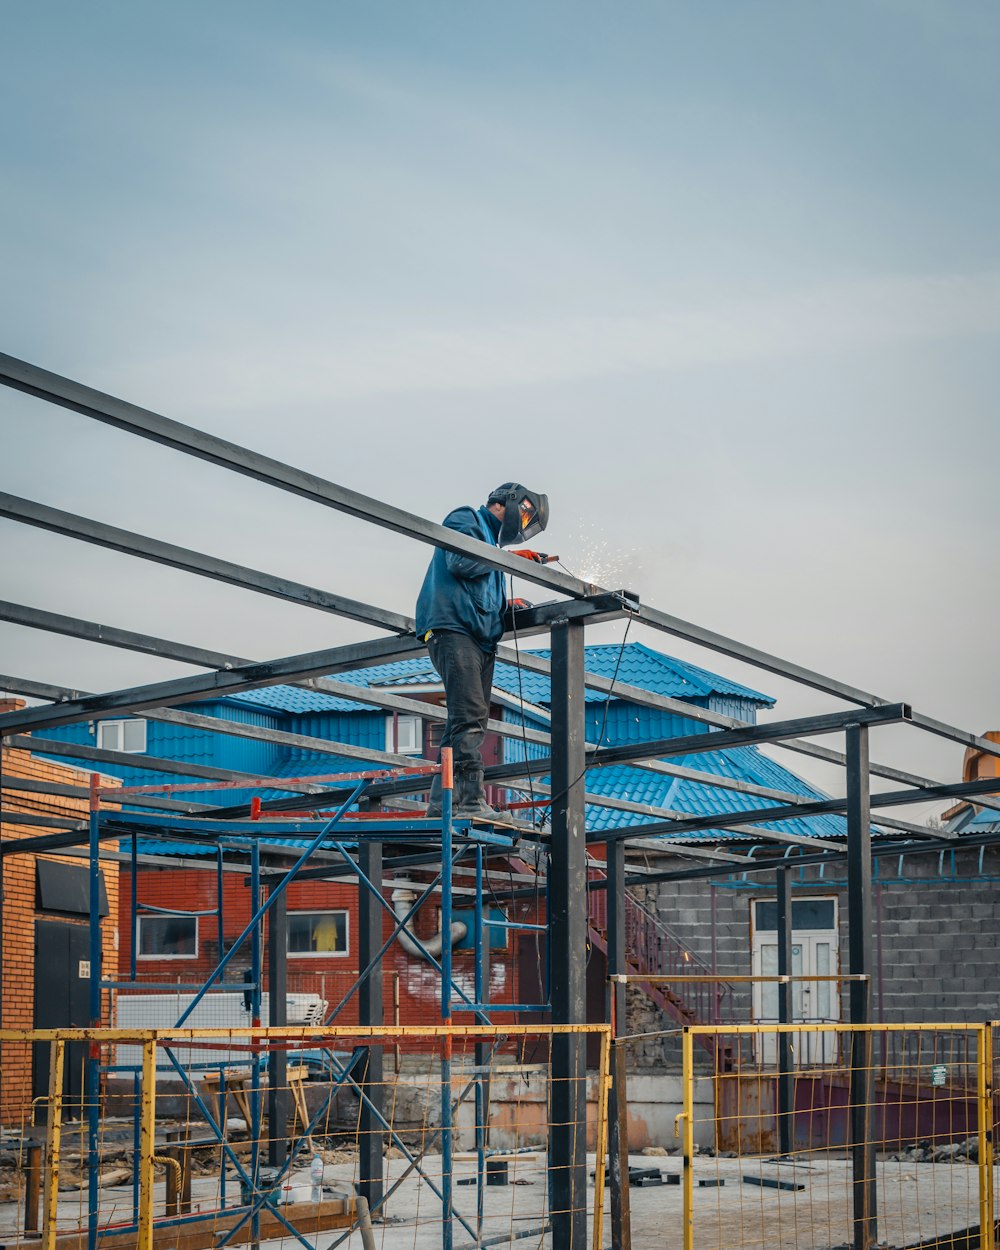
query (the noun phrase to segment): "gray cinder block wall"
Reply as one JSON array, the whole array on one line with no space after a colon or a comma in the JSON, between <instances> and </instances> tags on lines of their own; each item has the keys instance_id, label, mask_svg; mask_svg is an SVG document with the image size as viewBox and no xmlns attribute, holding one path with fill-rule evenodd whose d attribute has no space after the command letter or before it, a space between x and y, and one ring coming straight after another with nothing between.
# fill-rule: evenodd
<instances>
[{"instance_id":1,"label":"gray cinder block wall","mask_svg":"<svg viewBox=\"0 0 1000 1250\"><path fill-rule=\"evenodd\" d=\"M889 1023L971 1023L1000 1018L1000 850L969 849L946 854L881 858L874 894L874 1018ZM773 898L773 877L761 874L754 885L736 888L713 885L706 881L664 882L638 893L674 936L709 966L714 962L721 976L751 974L751 899ZM794 886L793 898L820 895L838 897L840 972L848 971L848 913L842 867L833 878L808 869ZM679 1039L668 1037L637 1042L630 1050L635 1067L679 1064ZM674 1028L639 989L629 993L628 1029L634 1033ZM751 987L736 985L728 997L724 1020L735 1023L751 1022ZM846 995L842 995L842 1018L846 1018ZM713 891L715 919L713 942Z\"/></svg>"}]
</instances>

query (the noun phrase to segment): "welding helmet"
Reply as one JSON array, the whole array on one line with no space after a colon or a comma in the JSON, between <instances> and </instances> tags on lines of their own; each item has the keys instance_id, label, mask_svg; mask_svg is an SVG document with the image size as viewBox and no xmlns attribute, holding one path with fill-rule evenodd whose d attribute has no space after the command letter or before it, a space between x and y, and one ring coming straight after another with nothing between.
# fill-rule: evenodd
<instances>
[{"instance_id":1,"label":"welding helmet","mask_svg":"<svg viewBox=\"0 0 1000 1250\"><path fill-rule=\"evenodd\" d=\"M493 490L488 497L488 504L501 503L506 508L498 540L500 547L527 541L546 528L549 516L548 500L547 495L531 491L518 482L507 482Z\"/></svg>"}]
</instances>

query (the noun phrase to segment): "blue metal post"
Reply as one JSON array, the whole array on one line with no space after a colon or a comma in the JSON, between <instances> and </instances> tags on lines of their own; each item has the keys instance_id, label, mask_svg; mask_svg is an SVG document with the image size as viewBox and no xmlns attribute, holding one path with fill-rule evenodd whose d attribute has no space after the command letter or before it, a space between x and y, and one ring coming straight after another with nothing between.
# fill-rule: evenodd
<instances>
[{"instance_id":1,"label":"blue metal post","mask_svg":"<svg viewBox=\"0 0 1000 1250\"><path fill-rule=\"evenodd\" d=\"M130 857L131 879L130 949L130 962L129 979L134 982L137 978L138 909L137 890L138 857L137 846L137 834L133 832L131 838L131 853Z\"/></svg>"},{"instance_id":2,"label":"blue metal post","mask_svg":"<svg viewBox=\"0 0 1000 1250\"><path fill-rule=\"evenodd\" d=\"M224 947L224 852L221 846L216 851L216 863L217 921L217 931L218 951L220 958Z\"/></svg>"},{"instance_id":3,"label":"blue metal post","mask_svg":"<svg viewBox=\"0 0 1000 1250\"><path fill-rule=\"evenodd\" d=\"M101 933L100 910L100 797L98 791L100 777L95 772L90 778L89 843L89 1015L91 1028L99 1028L101 1023ZM87 1110L88 1178L87 1250L96 1250L98 1238L100 1089L99 1046L95 1041L88 1041L85 1069L85 1097Z\"/></svg>"},{"instance_id":4,"label":"blue metal post","mask_svg":"<svg viewBox=\"0 0 1000 1250\"><path fill-rule=\"evenodd\" d=\"M451 936L452 914L452 841L453 783L452 750L444 747L441 752L442 786L442 904L441 909L442 963L441 1011L443 1024L450 1024L452 989L452 953ZM453 1150L451 1065L452 1055L452 1038L448 1035L442 1040L441 1085L442 1168L442 1250L453 1250Z\"/></svg>"},{"instance_id":5,"label":"blue metal post","mask_svg":"<svg viewBox=\"0 0 1000 1250\"><path fill-rule=\"evenodd\" d=\"M478 1041L475 1047L476 1078L475 1093L475 1126L477 1161L477 1238L481 1239L484 1215L485 1183L486 1117L488 1106L488 1088L484 1071L489 1047ZM484 980L483 873L483 847L477 843L476 855L475 930L474 934L475 982L474 996L476 1003L485 1007L484 987L489 982Z\"/></svg>"},{"instance_id":6,"label":"blue metal post","mask_svg":"<svg viewBox=\"0 0 1000 1250\"><path fill-rule=\"evenodd\" d=\"M250 1090L251 1130L251 1149L250 1172L253 1184L253 1202L260 1186L261 1089L260 1084L260 1057L259 1046L256 1042L251 1049L251 1085ZM251 1015L251 1027L256 1028L261 1025L261 985L262 981L261 936L263 921L262 915L259 922L251 932L251 986L250 993ZM250 909L252 915L257 915L260 908L260 853L259 844L255 839L251 848ZM251 1243L256 1246L259 1242L260 1226L259 1209L256 1205L251 1220Z\"/></svg>"}]
</instances>

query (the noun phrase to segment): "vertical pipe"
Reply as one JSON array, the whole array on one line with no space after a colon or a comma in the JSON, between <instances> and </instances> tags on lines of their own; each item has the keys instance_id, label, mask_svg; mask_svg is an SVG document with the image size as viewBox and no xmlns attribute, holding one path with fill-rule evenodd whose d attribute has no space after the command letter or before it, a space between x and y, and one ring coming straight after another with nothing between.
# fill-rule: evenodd
<instances>
[{"instance_id":1,"label":"vertical pipe","mask_svg":"<svg viewBox=\"0 0 1000 1250\"><path fill-rule=\"evenodd\" d=\"M452 913L452 847L453 769L451 748L443 748L441 753L442 799L442 847L441 922L442 942L441 1015L443 1024L450 1025L452 988L452 950L451 935ZM451 1068L452 1056L452 1038L449 1033L442 1040L441 1076L442 1180L442 1250L453 1250L453 1149Z\"/></svg>"},{"instance_id":2,"label":"vertical pipe","mask_svg":"<svg viewBox=\"0 0 1000 1250\"><path fill-rule=\"evenodd\" d=\"M377 1208L384 1194L383 1115L385 1099L384 1074L384 1046L368 1045L362 1065L362 1082L368 1101L361 1101L360 1116L359 1192L367 1199L369 1208ZM383 966L381 958L372 966L383 944L383 909L371 891L359 885L359 924L358 969L370 971L358 989L359 1025L379 1026L384 1025ZM360 870L372 885L381 891L383 875L383 846L381 842L361 841L358 853Z\"/></svg>"},{"instance_id":3,"label":"vertical pipe","mask_svg":"<svg viewBox=\"0 0 1000 1250\"><path fill-rule=\"evenodd\" d=\"M850 982L850 1024L857 1027L852 1033L851 1088L851 1148L853 1184L854 1250L869 1250L877 1241L875 1146L872 1134L874 1085L871 1057L871 1034L868 1030L872 965L872 886L869 775L868 726L853 724L846 727L849 945L849 973L869 979Z\"/></svg>"},{"instance_id":4,"label":"vertical pipe","mask_svg":"<svg viewBox=\"0 0 1000 1250\"><path fill-rule=\"evenodd\" d=\"M287 892L283 891L271 906L267 923L269 1026L273 1028L284 1028L288 1022L287 932ZM268 1055L268 1163L273 1167L283 1166L288 1154L289 1093L287 1069L287 1052L283 1045L272 1045ZM273 890L276 883L270 883L269 894Z\"/></svg>"},{"instance_id":5,"label":"vertical pipe","mask_svg":"<svg viewBox=\"0 0 1000 1250\"><path fill-rule=\"evenodd\" d=\"M594 1204L592 1250L603 1250L603 1220L605 1165L608 1144L607 1137L610 1088L612 1084L610 1070L611 1033L609 1029L601 1034L597 1097L595 1147L595 1199ZM626 1246L612 1234L613 1244L618 1250L629 1250Z\"/></svg>"},{"instance_id":6,"label":"vertical pipe","mask_svg":"<svg viewBox=\"0 0 1000 1250\"><path fill-rule=\"evenodd\" d=\"M218 846L216 854L216 909L217 929L218 961L222 958L225 942L224 909L224 850ZM217 979L222 980L221 974Z\"/></svg>"},{"instance_id":7,"label":"vertical pipe","mask_svg":"<svg viewBox=\"0 0 1000 1250\"><path fill-rule=\"evenodd\" d=\"M130 924L130 956L129 979L134 982L137 978L138 907L137 888L138 870L137 835L134 831L131 836L130 855L130 873L131 895Z\"/></svg>"},{"instance_id":8,"label":"vertical pipe","mask_svg":"<svg viewBox=\"0 0 1000 1250\"><path fill-rule=\"evenodd\" d=\"M682 1114L683 1196L683 1250L693 1250L694 1242L693 1211L694 1181L693 1175L694 1135L693 1125L694 1105L693 1089L694 1085L693 1038L689 1028L685 1027L682 1036L683 1110Z\"/></svg>"},{"instance_id":9,"label":"vertical pipe","mask_svg":"<svg viewBox=\"0 0 1000 1250\"><path fill-rule=\"evenodd\" d=\"M260 1238L260 1218L257 1197L260 1181L261 1096L259 1044L255 1043L251 1049L250 1118L251 1147L249 1172L252 1185L250 1200L253 1206L250 1235L251 1245L258 1246ZM250 995L252 1028L260 1028L261 1020L262 947L261 934L264 921L261 915L254 924L251 934L251 980ZM255 839L251 845L250 910L252 916L257 916L260 908L260 843ZM283 891L276 904L286 898Z\"/></svg>"},{"instance_id":10,"label":"vertical pipe","mask_svg":"<svg viewBox=\"0 0 1000 1250\"><path fill-rule=\"evenodd\" d=\"M554 1024L584 1024L586 1020L585 979L588 904L586 868L584 788L585 771L584 630L581 622L562 620L554 623L551 632L552 825L548 946L551 963L551 999ZM586 1078L584 1038L578 1033L565 1033L553 1037L551 1068L551 1118L549 1164L553 1250L582 1250L586 1243L586 1176L585 1153Z\"/></svg>"},{"instance_id":11,"label":"vertical pipe","mask_svg":"<svg viewBox=\"0 0 1000 1250\"><path fill-rule=\"evenodd\" d=\"M56 1250L57 1212L61 1158L61 1140L65 1052L65 1043L58 1038L51 1043L49 1080L48 1109L46 1124L46 1161L44 1186L42 1250Z\"/></svg>"},{"instance_id":12,"label":"vertical pipe","mask_svg":"<svg viewBox=\"0 0 1000 1250\"><path fill-rule=\"evenodd\" d=\"M625 1065L626 1053L625 1047L617 1043L618 1035L626 1032L626 986L624 982L608 979L608 1016L612 1026L612 1040L614 1060L614 1078L611 1087L609 1156L610 1160L611 1232L613 1244L621 1250L630 1250L631 1245ZM607 916L608 978L626 974L625 885L625 844L622 839L606 842L607 882Z\"/></svg>"},{"instance_id":13,"label":"vertical pipe","mask_svg":"<svg viewBox=\"0 0 1000 1250\"><path fill-rule=\"evenodd\" d=\"M138 1228L136 1250L153 1250L153 1162L155 1148L156 1041L148 1038L143 1041L142 1072L141 1139L138 1167L140 1175L140 1194Z\"/></svg>"},{"instance_id":14,"label":"vertical pipe","mask_svg":"<svg viewBox=\"0 0 1000 1250\"><path fill-rule=\"evenodd\" d=\"M980 1250L994 1250L995 1238L994 1195L993 1190L994 1168L993 1113L993 1025L988 1022L979 1027L977 1038L978 1149L980 1228Z\"/></svg>"},{"instance_id":15,"label":"vertical pipe","mask_svg":"<svg viewBox=\"0 0 1000 1250\"><path fill-rule=\"evenodd\" d=\"M141 1127L142 1085L141 1072L133 1071L132 1081L133 1099L133 1114L132 1135L133 1155L137 1160L141 1155ZM132 1167L132 1222L138 1225L141 1197L140 1172L138 1168Z\"/></svg>"},{"instance_id":16,"label":"vertical pipe","mask_svg":"<svg viewBox=\"0 0 1000 1250\"><path fill-rule=\"evenodd\" d=\"M100 1026L102 978L100 900L100 815L99 774L93 773L90 777L89 830L89 1007L90 1027L97 1030ZM87 1130L88 1211L87 1216L87 1250L96 1250L98 1241L100 1092L100 1050L98 1041L88 1040L86 1047L85 1078L85 1091Z\"/></svg>"},{"instance_id":17,"label":"vertical pipe","mask_svg":"<svg viewBox=\"0 0 1000 1250\"><path fill-rule=\"evenodd\" d=\"M788 1156L793 1149L792 1130L792 1116L794 1105L793 1060L793 1034L780 1028L792 1023L791 1001L792 987L788 980L779 980L777 987L779 1027L777 1031L778 1079L777 1091L778 1131L779 1154ZM777 909L777 976L786 978L792 975L792 951L793 923L790 873L788 867L777 867L775 874Z\"/></svg>"},{"instance_id":18,"label":"vertical pipe","mask_svg":"<svg viewBox=\"0 0 1000 1250\"><path fill-rule=\"evenodd\" d=\"M488 1108L488 1100L486 1094L486 1077L483 1070L487 1061L488 1049L481 1041L475 1044L476 1079L475 1086L475 1137L477 1160L477 1197L476 1230L477 1239L481 1239L484 1214L485 1188L486 1116ZM475 848L475 882L474 949L474 1002L485 1010L483 954L484 943L483 882L483 844L477 844Z\"/></svg>"}]
</instances>

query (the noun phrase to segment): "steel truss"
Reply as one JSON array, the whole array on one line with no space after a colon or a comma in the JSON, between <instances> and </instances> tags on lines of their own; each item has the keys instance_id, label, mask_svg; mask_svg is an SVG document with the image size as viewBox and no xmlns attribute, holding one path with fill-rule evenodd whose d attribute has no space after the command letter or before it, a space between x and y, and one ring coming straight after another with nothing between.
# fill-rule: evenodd
<instances>
[{"instance_id":1,"label":"steel truss","mask_svg":"<svg viewBox=\"0 0 1000 1250\"><path fill-rule=\"evenodd\" d=\"M550 830L529 835L453 826L448 797L444 821L352 822L351 847L331 836L332 821L282 818L281 811L337 809L334 822L363 794L366 805L399 802L422 787L413 776L355 780L332 787L312 779L279 780L145 757L148 768L228 786L279 789L292 797L261 804L250 822L245 810L145 793L134 795L135 811L105 812L94 792L87 824L5 810L1 822L61 830L0 843L0 867L7 856L87 846L90 866L92 964L100 967L99 877L102 841L153 833L158 839L242 846L249 871L253 918L242 937L252 946L253 1002L260 1013L261 922L269 914L272 1002L279 1014L284 1003L284 892L291 879L356 877L361 903L361 966L356 990L364 1026L381 1023L383 873L405 866L428 866L434 875L423 896L440 890L443 933L449 934L455 866L473 856L476 887L476 987L472 1002L456 991L447 939L440 963L423 953L440 974L442 1020L459 1010L486 1020L483 890L488 858L530 835L547 867L551 1010L556 1024L582 1025L588 889L609 889L608 972L624 972L624 896L628 883L719 876L733 872L775 872L779 901L779 946L788 942L788 869L847 859L852 1024L869 1020L871 864L887 843L871 844L871 810L957 796L997 809L1000 781L947 784L870 760L870 730L901 723L998 757L1000 745L924 714L641 603L629 591L607 590L493 549L414 514L0 353L0 383L143 438L427 544L466 554L562 597L518 617L517 638L551 634L551 661L503 648L500 658L552 677L551 733L530 732L530 741L550 749L545 758L488 769L489 781L514 783L549 775ZM0 605L0 620L155 655L207 669L198 675L90 695L26 678L0 677L0 683L49 703L0 715L0 748L38 749L30 731L129 712L240 735L246 727L178 710L179 705L288 681L375 707L441 717L440 708L335 681L336 673L424 654L409 616L10 495L0 495L0 516L368 625L390 636L260 662L10 603ZM583 672L585 625L625 617L854 705L852 709L754 726ZM733 817L704 818L617 801L604 806L649 816L653 823L615 828L590 840L607 844L608 877L603 883L586 882L585 779L589 770L622 762L748 793L771 802ZM552 1232L556 1250L577 1250L585 1244L585 1226L569 1197L586 1182L582 1141L557 1126L580 1122L585 1076L579 1036L565 1035L553 1049ZM845 767L846 796L823 801L728 781L670 762L673 757L767 742ZM588 687L701 722L704 732L612 748L585 742L584 689ZM680 855L720 857L713 866L628 877L626 844L660 834L685 837L714 830L726 835L728 847L669 845ZM615 1079L612 1123L612 1198L617 1244L627 1245L628 1204L623 1071ZM381 1082L381 1050L373 1044L346 1064L339 1079L357 1088L371 1142L386 1124L373 1092ZM867 1250L876 1232L872 1159L855 1147L856 1250ZM894 854L984 844L884 817ZM274 731L254 730L248 736L350 756L391 772L410 758ZM832 812L846 816L847 846L774 829L785 820ZM262 872L260 837L278 832L311 839L292 870ZM45 739L44 754L114 766L135 766L132 756ZM362 1158L362 1185L374 1210L385 1199L381 1153L370 1148ZM452 1104L447 1048L442 1056L441 1149L450 1151ZM68 795L76 789L11 780L4 793ZM451 1245L451 1182L441 1190L444 1245ZM613 1021L622 1022L624 986L617 984L608 1001ZM100 1023L101 980L91 981L91 1023ZM843 752L810 741L815 735L843 733ZM872 776L894 781L907 789L872 794ZM246 1214L254 1234L263 1200L255 1200ZM269 1107L275 1125L288 1113L278 1099ZM226 973L224 959L201 991ZM482 1219L465 1228L478 1241ZM406 923L395 917L394 938Z\"/></svg>"}]
</instances>

